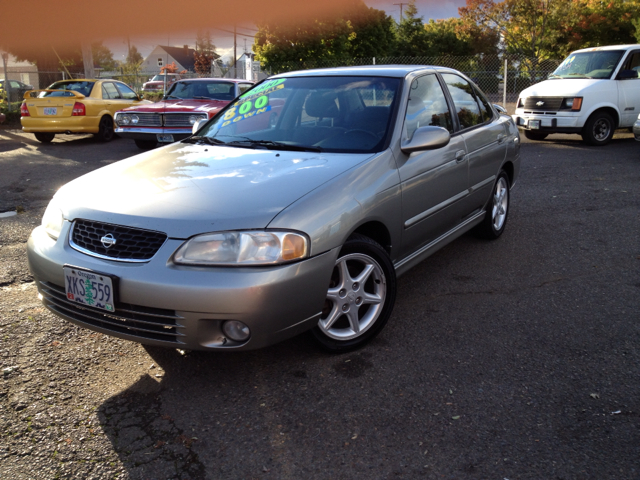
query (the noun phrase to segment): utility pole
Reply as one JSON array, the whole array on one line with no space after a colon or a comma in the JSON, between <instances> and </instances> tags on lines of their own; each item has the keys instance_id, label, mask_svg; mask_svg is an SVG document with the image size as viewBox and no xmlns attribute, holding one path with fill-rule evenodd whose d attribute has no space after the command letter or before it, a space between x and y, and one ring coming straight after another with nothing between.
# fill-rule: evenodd
<instances>
[{"instance_id":1,"label":"utility pole","mask_svg":"<svg viewBox=\"0 0 640 480\"><path fill-rule=\"evenodd\" d=\"M236 51L237 47L237 43L236 36L237 35L236 28L236 24L234 24L234 72L234 78L237 78L237 53Z\"/></svg>"},{"instance_id":2,"label":"utility pole","mask_svg":"<svg viewBox=\"0 0 640 480\"><path fill-rule=\"evenodd\" d=\"M396 3L393 5L398 6L400 6L400 21L404 20L403 19L403 6L409 4L407 3Z\"/></svg>"}]
</instances>

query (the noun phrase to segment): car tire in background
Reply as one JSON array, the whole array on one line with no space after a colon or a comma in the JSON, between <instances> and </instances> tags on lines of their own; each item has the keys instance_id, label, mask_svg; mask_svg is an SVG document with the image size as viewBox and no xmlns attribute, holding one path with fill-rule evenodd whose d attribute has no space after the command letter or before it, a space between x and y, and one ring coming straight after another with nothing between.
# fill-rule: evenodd
<instances>
[{"instance_id":1,"label":"car tire in background","mask_svg":"<svg viewBox=\"0 0 640 480\"><path fill-rule=\"evenodd\" d=\"M111 141L114 137L114 125L113 120L109 115L104 115L101 119L99 125L99 130L96 135L96 139L101 142L107 142Z\"/></svg>"},{"instance_id":2,"label":"car tire in background","mask_svg":"<svg viewBox=\"0 0 640 480\"><path fill-rule=\"evenodd\" d=\"M504 231L508 218L510 197L509 186L509 178L505 171L501 170L494 185L491 197L486 208L486 215L482 222L475 228L475 232L482 238L491 240L499 238Z\"/></svg>"},{"instance_id":3,"label":"car tire in background","mask_svg":"<svg viewBox=\"0 0 640 480\"><path fill-rule=\"evenodd\" d=\"M387 253L378 243L363 235L354 234L343 246L333 270L324 307L318 325L311 330L311 334L324 349L336 353L347 352L361 347L370 341L383 329L389 318L394 305L396 294L396 277L393 265Z\"/></svg>"},{"instance_id":4,"label":"car tire in background","mask_svg":"<svg viewBox=\"0 0 640 480\"><path fill-rule=\"evenodd\" d=\"M135 143L137 147L143 150L148 150L152 149L156 147L157 143L156 141L142 140L134 139Z\"/></svg>"},{"instance_id":5,"label":"car tire in background","mask_svg":"<svg viewBox=\"0 0 640 480\"><path fill-rule=\"evenodd\" d=\"M38 132L34 134L36 139L40 142L43 143L51 143L55 136L55 134L54 133L44 132Z\"/></svg>"},{"instance_id":6,"label":"car tire in background","mask_svg":"<svg viewBox=\"0 0 640 480\"><path fill-rule=\"evenodd\" d=\"M589 118L585 124L581 134L584 141L586 143L593 146L603 146L610 142L613 136L615 129L615 124L613 118L608 113L600 111L595 111Z\"/></svg>"},{"instance_id":7,"label":"car tire in background","mask_svg":"<svg viewBox=\"0 0 640 480\"><path fill-rule=\"evenodd\" d=\"M535 132L530 130L524 130L524 134L527 139L537 141L541 141L545 139L548 135L549 134L539 132Z\"/></svg>"}]
</instances>

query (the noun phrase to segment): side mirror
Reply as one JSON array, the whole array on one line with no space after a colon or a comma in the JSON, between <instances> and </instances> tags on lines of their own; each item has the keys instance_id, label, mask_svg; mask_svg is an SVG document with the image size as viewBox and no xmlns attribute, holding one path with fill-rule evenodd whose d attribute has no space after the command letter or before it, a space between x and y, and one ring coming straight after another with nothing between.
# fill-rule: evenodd
<instances>
[{"instance_id":1,"label":"side mirror","mask_svg":"<svg viewBox=\"0 0 640 480\"><path fill-rule=\"evenodd\" d=\"M205 119L198 119L193 125L192 130L192 134L195 134L200 128L207 120Z\"/></svg>"},{"instance_id":2,"label":"side mirror","mask_svg":"<svg viewBox=\"0 0 640 480\"><path fill-rule=\"evenodd\" d=\"M638 72L634 70L621 70L618 75L617 78L618 80L622 80L638 78Z\"/></svg>"},{"instance_id":3,"label":"side mirror","mask_svg":"<svg viewBox=\"0 0 640 480\"><path fill-rule=\"evenodd\" d=\"M402 142L401 149L406 155L417 151L437 149L446 146L450 140L450 135L449 131L441 127L429 126L420 127L414 132L413 136L410 140Z\"/></svg>"},{"instance_id":4,"label":"side mirror","mask_svg":"<svg viewBox=\"0 0 640 480\"><path fill-rule=\"evenodd\" d=\"M497 111L501 114L507 114L507 109L502 106L497 104L493 104L493 106L496 110Z\"/></svg>"}]
</instances>

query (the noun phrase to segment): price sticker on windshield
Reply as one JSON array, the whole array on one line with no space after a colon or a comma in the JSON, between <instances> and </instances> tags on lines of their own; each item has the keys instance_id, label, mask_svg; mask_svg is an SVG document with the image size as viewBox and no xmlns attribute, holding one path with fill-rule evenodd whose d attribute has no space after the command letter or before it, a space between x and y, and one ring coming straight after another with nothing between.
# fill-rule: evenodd
<instances>
[{"instance_id":1,"label":"price sticker on windshield","mask_svg":"<svg viewBox=\"0 0 640 480\"><path fill-rule=\"evenodd\" d=\"M271 106L268 105L269 99L267 95L262 95L252 100L250 99L243 102L236 103L235 106L226 111L223 117L222 127L238 122L269 111L271 110Z\"/></svg>"}]
</instances>

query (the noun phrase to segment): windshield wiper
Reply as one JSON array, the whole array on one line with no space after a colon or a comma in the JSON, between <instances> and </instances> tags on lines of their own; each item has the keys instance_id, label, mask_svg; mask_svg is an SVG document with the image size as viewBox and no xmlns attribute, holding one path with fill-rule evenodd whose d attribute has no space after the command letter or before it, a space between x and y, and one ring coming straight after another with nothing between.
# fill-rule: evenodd
<instances>
[{"instance_id":1,"label":"windshield wiper","mask_svg":"<svg viewBox=\"0 0 640 480\"><path fill-rule=\"evenodd\" d=\"M263 147L268 149L279 150L297 151L316 152L321 152L322 150L320 147L289 144L267 140L248 140L238 140L226 143L228 145L247 146L248 148Z\"/></svg>"},{"instance_id":2,"label":"windshield wiper","mask_svg":"<svg viewBox=\"0 0 640 480\"><path fill-rule=\"evenodd\" d=\"M195 143L193 144L203 143L211 145L226 145L226 142L210 137L204 136L192 136L181 141L184 143Z\"/></svg>"},{"instance_id":3,"label":"windshield wiper","mask_svg":"<svg viewBox=\"0 0 640 480\"><path fill-rule=\"evenodd\" d=\"M170 98L177 99L181 99L183 98L172 95L167 95L163 98L168 99L172 99Z\"/></svg>"},{"instance_id":4,"label":"windshield wiper","mask_svg":"<svg viewBox=\"0 0 640 480\"><path fill-rule=\"evenodd\" d=\"M550 74L549 73L548 79L557 78L563 78L560 75Z\"/></svg>"},{"instance_id":5,"label":"windshield wiper","mask_svg":"<svg viewBox=\"0 0 640 480\"><path fill-rule=\"evenodd\" d=\"M199 99L210 100L210 97L202 96L194 96L191 98L195 99Z\"/></svg>"}]
</instances>

